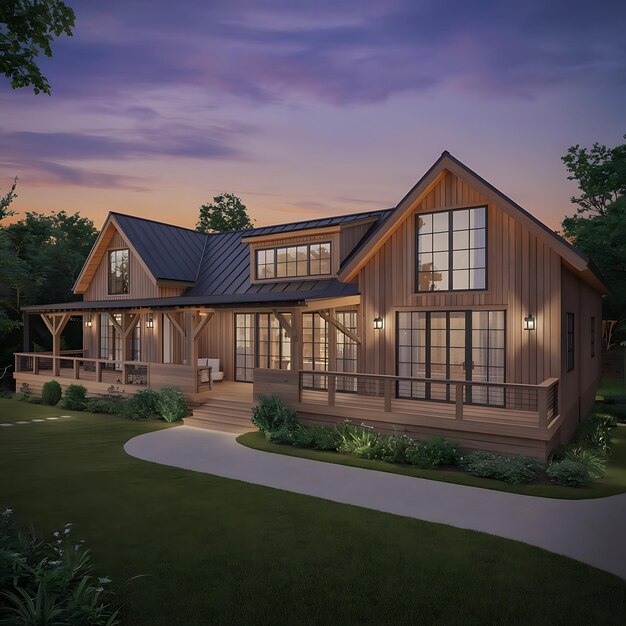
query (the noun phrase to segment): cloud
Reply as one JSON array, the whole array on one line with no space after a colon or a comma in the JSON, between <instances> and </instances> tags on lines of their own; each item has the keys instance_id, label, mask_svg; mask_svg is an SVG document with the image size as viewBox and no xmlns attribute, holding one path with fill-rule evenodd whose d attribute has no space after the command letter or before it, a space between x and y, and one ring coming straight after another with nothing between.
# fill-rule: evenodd
<instances>
[{"instance_id":1,"label":"cloud","mask_svg":"<svg viewBox=\"0 0 626 626\"><path fill-rule=\"evenodd\" d=\"M5 162L0 162L0 168L5 170L12 175L17 175L22 183L31 187L68 186L125 189L131 191L145 191L149 189L140 178L129 176L113 174L89 170L79 167L68 166L48 161L32 160L26 162L21 161Z\"/></svg>"},{"instance_id":2,"label":"cloud","mask_svg":"<svg viewBox=\"0 0 626 626\"><path fill-rule=\"evenodd\" d=\"M150 0L88 4L79 8L75 37L55 42L55 58L45 61L56 94L67 97L97 98L156 88L194 86L216 99L233 96L252 103L267 103L303 97L339 104L376 102L402 93L427 94L442 85L488 97L532 97L563 84L582 83L600 75L620 82L626 70L626 46L622 31L626 18L626 4L615 0L603 3L604 7L577 0L531 0L514 6L493 0L449 0L417 2L407 0L373 3L351 0L339 3L328 0L309 5L282 0L269 0L263 3L186 0L184 11L172 11L170 2Z\"/></svg>"}]
</instances>

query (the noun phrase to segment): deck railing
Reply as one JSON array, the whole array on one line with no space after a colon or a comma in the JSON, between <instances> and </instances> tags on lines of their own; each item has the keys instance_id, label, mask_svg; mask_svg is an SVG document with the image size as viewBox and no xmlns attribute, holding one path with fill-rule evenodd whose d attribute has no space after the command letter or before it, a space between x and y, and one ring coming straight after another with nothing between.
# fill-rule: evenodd
<instances>
[{"instance_id":1,"label":"deck railing","mask_svg":"<svg viewBox=\"0 0 626 626\"><path fill-rule=\"evenodd\" d=\"M76 380L89 380L97 382L114 382L119 384L148 386L150 382L150 363L138 361L112 360L82 357L82 351L68 351L55 356L50 353L15 353L15 374L24 373L41 374L45 372L54 377L65 378ZM81 356L68 356L77 353L81 354ZM110 373L114 376L106 375Z\"/></svg>"},{"instance_id":2,"label":"deck railing","mask_svg":"<svg viewBox=\"0 0 626 626\"><path fill-rule=\"evenodd\" d=\"M367 407L385 412L410 414L418 402L431 402L446 403L454 409L447 412L451 418L457 420L472 419L481 408L492 413L499 410L516 416L540 427L547 427L558 414L558 379L551 378L538 385L525 384L426 378L325 371L300 370L299 375L299 402L313 403L359 409Z\"/></svg>"}]
</instances>

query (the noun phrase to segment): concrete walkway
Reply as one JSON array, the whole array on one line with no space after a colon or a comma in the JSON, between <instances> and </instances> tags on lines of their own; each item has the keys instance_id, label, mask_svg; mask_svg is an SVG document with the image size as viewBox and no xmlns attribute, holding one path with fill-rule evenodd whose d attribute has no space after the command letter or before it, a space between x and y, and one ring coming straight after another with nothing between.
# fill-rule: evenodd
<instances>
[{"instance_id":1,"label":"concrete walkway","mask_svg":"<svg viewBox=\"0 0 626 626\"><path fill-rule=\"evenodd\" d=\"M253 450L237 443L233 434L182 426L141 435L128 441L124 447L129 455L148 461L210 474L414 518L483 532L528 543L581 561L612 573L626 579L626 494L606 498L576 501L531 497L344 466Z\"/></svg>"}]
</instances>

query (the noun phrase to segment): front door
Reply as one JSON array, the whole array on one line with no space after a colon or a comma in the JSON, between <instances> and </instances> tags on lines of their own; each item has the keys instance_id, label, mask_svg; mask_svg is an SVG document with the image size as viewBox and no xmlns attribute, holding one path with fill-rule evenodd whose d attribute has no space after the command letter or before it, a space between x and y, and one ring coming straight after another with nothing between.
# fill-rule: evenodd
<instances>
[{"instance_id":1,"label":"front door","mask_svg":"<svg viewBox=\"0 0 626 626\"><path fill-rule=\"evenodd\" d=\"M504 382L505 322L505 311L417 311L413 312L399 312L397 316L397 371L399 376L437 379L482 381L489 382ZM398 381L397 393L398 397L431 400L454 401L454 385L403 381ZM466 401L476 404L504 405L503 391L497 387L473 385L467 387Z\"/></svg>"}]
</instances>

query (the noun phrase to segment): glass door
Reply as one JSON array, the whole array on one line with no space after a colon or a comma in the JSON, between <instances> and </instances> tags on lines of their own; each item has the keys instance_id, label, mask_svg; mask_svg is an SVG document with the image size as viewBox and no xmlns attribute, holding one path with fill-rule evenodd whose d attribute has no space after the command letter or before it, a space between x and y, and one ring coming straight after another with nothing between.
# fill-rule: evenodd
<instances>
[{"instance_id":1,"label":"glass door","mask_svg":"<svg viewBox=\"0 0 626 626\"><path fill-rule=\"evenodd\" d=\"M246 313L237 313L235 316L235 381L253 382L253 372L255 365L255 326L254 328L255 315Z\"/></svg>"}]
</instances>

